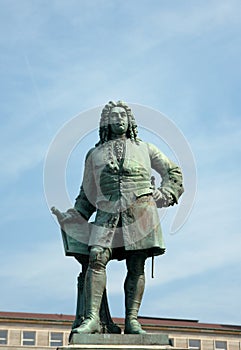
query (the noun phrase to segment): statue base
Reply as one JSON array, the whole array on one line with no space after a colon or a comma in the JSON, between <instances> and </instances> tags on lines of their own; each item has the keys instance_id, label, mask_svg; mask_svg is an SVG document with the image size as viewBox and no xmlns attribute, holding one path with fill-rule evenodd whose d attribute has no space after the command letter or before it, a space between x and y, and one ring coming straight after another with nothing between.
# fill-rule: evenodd
<instances>
[{"instance_id":1,"label":"statue base","mask_svg":"<svg viewBox=\"0 0 241 350\"><path fill-rule=\"evenodd\" d=\"M79 334L75 333L72 336L69 346L61 347L56 348L59 350L74 350L95 349L102 350L107 349L111 350L120 349L133 349L131 350L140 349L144 350L151 349L163 349L161 350L170 349L176 349L170 345L170 342L167 334L154 333L150 333L137 335L113 334Z\"/></svg>"}]
</instances>

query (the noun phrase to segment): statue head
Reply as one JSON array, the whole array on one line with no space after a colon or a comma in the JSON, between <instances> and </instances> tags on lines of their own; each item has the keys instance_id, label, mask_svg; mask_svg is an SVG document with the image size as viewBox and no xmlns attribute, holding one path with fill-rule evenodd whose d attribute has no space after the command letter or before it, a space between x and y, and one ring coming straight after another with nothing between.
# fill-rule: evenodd
<instances>
[{"instance_id":1,"label":"statue head","mask_svg":"<svg viewBox=\"0 0 241 350\"><path fill-rule=\"evenodd\" d=\"M129 106L125 102L121 101L113 102L115 101L109 101L104 107L101 114L99 132L100 142L96 145L102 144L110 140L114 129L111 125L112 124L111 120L114 114L122 114L128 125L123 125L125 133L127 138L129 138L134 141L137 141L137 125L135 119Z\"/></svg>"}]
</instances>

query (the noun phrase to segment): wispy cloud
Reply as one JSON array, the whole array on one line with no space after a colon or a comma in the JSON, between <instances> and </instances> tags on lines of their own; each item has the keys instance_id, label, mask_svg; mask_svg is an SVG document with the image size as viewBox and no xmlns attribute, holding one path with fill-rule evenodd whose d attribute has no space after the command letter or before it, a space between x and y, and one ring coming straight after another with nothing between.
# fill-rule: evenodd
<instances>
[{"instance_id":1,"label":"wispy cloud","mask_svg":"<svg viewBox=\"0 0 241 350\"><path fill-rule=\"evenodd\" d=\"M37 302L44 298L47 304L49 299L55 299L56 303L60 303L62 299L73 297L73 307L75 304L74 294L76 293L76 279L80 271L80 265L72 258L64 258L62 246L58 240L54 242L50 240L32 248L30 252L23 249L13 257L11 261L7 260L1 264L1 270L0 274L2 282L9 287L19 291L13 302L12 294L5 293L1 293L1 309L14 309L19 310L19 305L24 304L26 308L28 304L28 298L31 298L33 304L35 297ZM59 306L61 311L61 304Z\"/></svg>"},{"instance_id":2,"label":"wispy cloud","mask_svg":"<svg viewBox=\"0 0 241 350\"><path fill-rule=\"evenodd\" d=\"M236 311L241 307L239 295L240 291L239 281L236 277L230 276L231 270L235 276L240 269L240 265L234 265L230 264L220 269L210 269L209 274L198 274L195 278L183 279L179 284L171 283L167 285L161 284L152 289L147 288L142 307L141 313L145 315L160 315L163 317L167 317L197 319L204 322L240 324L240 319ZM229 282L224 284L224 281Z\"/></svg>"}]
</instances>

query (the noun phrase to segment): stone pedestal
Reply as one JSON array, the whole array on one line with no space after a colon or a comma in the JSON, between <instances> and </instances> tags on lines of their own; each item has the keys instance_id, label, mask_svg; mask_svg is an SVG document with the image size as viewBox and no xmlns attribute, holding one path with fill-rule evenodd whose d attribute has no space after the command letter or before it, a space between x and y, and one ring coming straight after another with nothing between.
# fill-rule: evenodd
<instances>
[{"instance_id":1,"label":"stone pedestal","mask_svg":"<svg viewBox=\"0 0 241 350\"><path fill-rule=\"evenodd\" d=\"M102 350L107 349L111 350L120 349L144 350L151 349L155 350L162 349L174 349L171 345L170 347L169 339L167 334L151 333L147 334L137 335L111 334L73 334L70 345L66 347L59 347L58 350L74 350L95 349Z\"/></svg>"}]
</instances>

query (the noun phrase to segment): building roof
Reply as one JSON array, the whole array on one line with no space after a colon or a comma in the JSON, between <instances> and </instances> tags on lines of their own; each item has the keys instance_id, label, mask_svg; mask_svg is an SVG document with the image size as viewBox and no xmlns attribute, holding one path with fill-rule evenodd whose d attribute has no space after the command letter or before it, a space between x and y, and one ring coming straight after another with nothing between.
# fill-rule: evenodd
<instances>
[{"instance_id":1,"label":"building roof","mask_svg":"<svg viewBox=\"0 0 241 350\"><path fill-rule=\"evenodd\" d=\"M18 320L22 319L27 320L40 320L59 321L68 321L73 322L74 318L76 318L72 315L56 314L35 313L19 312L10 312L0 311L0 319L14 319Z\"/></svg>"},{"instance_id":2,"label":"building roof","mask_svg":"<svg viewBox=\"0 0 241 350\"><path fill-rule=\"evenodd\" d=\"M158 327L181 328L198 329L218 331L236 331L241 332L241 325L221 324L205 323L201 323L197 320L166 318L153 317L140 316L138 319L142 325L149 326ZM22 312L8 312L0 311L0 320L11 321L23 320L26 321L37 321L62 322L73 323L75 316L71 315L59 314L30 313ZM124 324L124 318L115 318L114 316L113 321L118 324Z\"/></svg>"}]
</instances>

